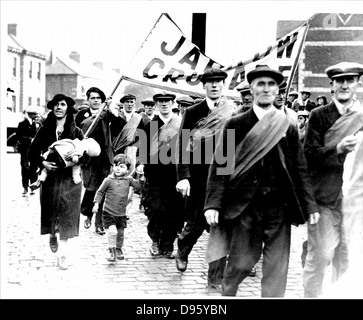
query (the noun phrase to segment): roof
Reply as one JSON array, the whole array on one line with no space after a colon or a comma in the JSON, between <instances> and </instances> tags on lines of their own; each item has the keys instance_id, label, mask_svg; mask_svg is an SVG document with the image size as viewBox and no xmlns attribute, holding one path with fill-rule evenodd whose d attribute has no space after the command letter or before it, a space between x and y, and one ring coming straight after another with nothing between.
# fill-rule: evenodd
<instances>
[{"instance_id":1,"label":"roof","mask_svg":"<svg viewBox=\"0 0 363 320\"><path fill-rule=\"evenodd\" d=\"M47 63L46 68L46 75L73 74L80 75L85 77L94 78L100 78L100 72L98 68L92 67L86 67L79 63L69 58L54 57L54 63Z\"/></svg>"},{"instance_id":2,"label":"roof","mask_svg":"<svg viewBox=\"0 0 363 320\"><path fill-rule=\"evenodd\" d=\"M17 37L16 36L12 34L8 34L6 38L6 43L8 47L8 51L19 53L19 54L24 53L27 55L35 57L44 60L46 60L46 56L45 54L40 52L40 50L33 50L35 49L30 50L25 44L24 46L24 42L19 41Z\"/></svg>"}]
</instances>

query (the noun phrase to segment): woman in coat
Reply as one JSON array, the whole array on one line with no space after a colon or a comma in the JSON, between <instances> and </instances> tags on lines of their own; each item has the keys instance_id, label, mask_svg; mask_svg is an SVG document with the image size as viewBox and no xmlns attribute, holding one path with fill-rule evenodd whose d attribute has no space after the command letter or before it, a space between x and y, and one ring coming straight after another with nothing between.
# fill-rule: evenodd
<instances>
[{"instance_id":1,"label":"woman in coat","mask_svg":"<svg viewBox=\"0 0 363 320\"><path fill-rule=\"evenodd\" d=\"M53 253L58 252L58 265L60 269L67 269L66 249L68 239L72 238L79 235L80 206L82 187L82 183L75 184L72 179L72 167L65 168L53 161L45 161L43 155L54 142L61 139L77 139L82 140L84 136L82 130L77 127L74 120L74 113L76 113L75 102L72 98L62 94L56 94L51 101L48 102L47 108L51 110L44 122L43 126L39 130L29 148L29 160L41 169L46 168L48 172L48 176L46 180L42 185L40 191L41 213L41 235L50 234L50 247ZM58 246L57 233L59 233L59 251Z\"/></svg>"}]
</instances>

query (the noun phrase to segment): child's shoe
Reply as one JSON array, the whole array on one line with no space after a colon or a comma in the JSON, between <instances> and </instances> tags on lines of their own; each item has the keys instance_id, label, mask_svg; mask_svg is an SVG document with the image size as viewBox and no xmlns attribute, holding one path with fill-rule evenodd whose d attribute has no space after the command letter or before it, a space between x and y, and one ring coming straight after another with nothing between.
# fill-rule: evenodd
<instances>
[{"instance_id":1,"label":"child's shoe","mask_svg":"<svg viewBox=\"0 0 363 320\"><path fill-rule=\"evenodd\" d=\"M110 262L115 262L116 260L116 248L109 248L109 257L106 259Z\"/></svg>"},{"instance_id":2,"label":"child's shoe","mask_svg":"<svg viewBox=\"0 0 363 320\"><path fill-rule=\"evenodd\" d=\"M122 249L123 248L116 248L116 258L119 260L124 260L124 255Z\"/></svg>"}]
</instances>

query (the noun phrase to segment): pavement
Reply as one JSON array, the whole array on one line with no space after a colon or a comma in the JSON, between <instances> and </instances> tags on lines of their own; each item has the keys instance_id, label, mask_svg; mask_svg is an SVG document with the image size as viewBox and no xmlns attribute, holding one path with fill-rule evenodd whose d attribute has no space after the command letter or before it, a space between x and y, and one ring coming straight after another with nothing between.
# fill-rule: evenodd
<instances>
[{"instance_id":1,"label":"pavement","mask_svg":"<svg viewBox=\"0 0 363 320\"><path fill-rule=\"evenodd\" d=\"M124 248L125 260L111 263L106 260L108 250L107 237L96 234L93 222L90 229L84 229L83 224L85 218L81 214L80 223L80 236L69 241L69 270L58 270L57 265L57 255L50 251L48 235L40 236L40 215L39 190L33 195L21 196L20 154L8 153L1 157L2 180L1 199L1 299L174 299L197 299L220 298L220 293L207 287L207 264L205 260L205 250L209 233L204 233L194 247L189 257L188 269L183 273L178 272L175 266L175 260L151 257L149 250L151 243L146 230L148 220L144 213L138 209L140 199L138 195L134 195L134 201L125 235L125 244ZM303 297L301 254L302 243L306 238L306 225L292 228L292 241L287 286L285 299L299 299ZM261 260L257 265L257 277L249 277L240 284L237 297L251 299L259 299L261 292L260 288L261 278Z\"/></svg>"}]
</instances>

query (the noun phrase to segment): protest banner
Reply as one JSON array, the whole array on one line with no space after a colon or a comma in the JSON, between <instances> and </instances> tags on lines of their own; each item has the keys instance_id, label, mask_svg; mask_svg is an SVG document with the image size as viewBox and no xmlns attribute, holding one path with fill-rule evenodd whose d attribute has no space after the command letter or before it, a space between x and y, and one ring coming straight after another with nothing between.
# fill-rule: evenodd
<instances>
[{"instance_id":1,"label":"protest banner","mask_svg":"<svg viewBox=\"0 0 363 320\"><path fill-rule=\"evenodd\" d=\"M226 81L224 93L228 98L238 98L239 94L235 87L247 80L245 75L259 64L266 64L272 68L279 70L284 74L285 79L289 83L298 59L308 28L309 21L306 21L288 34L278 40L264 51L232 65L225 66L202 53L199 48L188 39L167 13L162 13L123 75L124 80L160 89L193 96L204 97L205 93L200 78L204 71L212 66L225 70L228 74Z\"/></svg>"}]
</instances>

